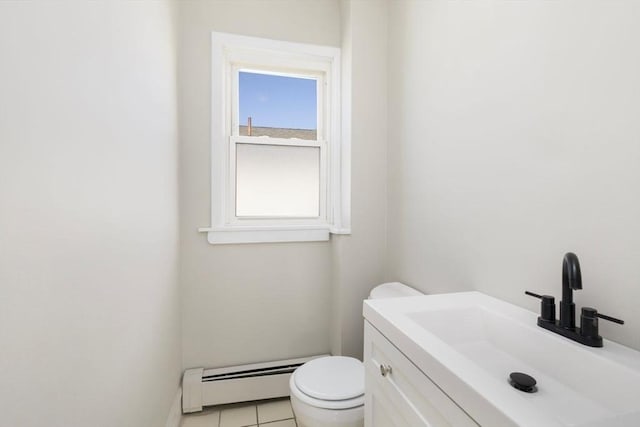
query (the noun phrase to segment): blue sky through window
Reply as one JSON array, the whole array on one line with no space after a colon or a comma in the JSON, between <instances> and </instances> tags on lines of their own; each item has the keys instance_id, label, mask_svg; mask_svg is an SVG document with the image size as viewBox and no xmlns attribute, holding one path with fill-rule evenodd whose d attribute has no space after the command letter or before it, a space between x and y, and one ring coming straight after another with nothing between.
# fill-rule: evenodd
<instances>
[{"instance_id":1,"label":"blue sky through window","mask_svg":"<svg viewBox=\"0 0 640 427\"><path fill-rule=\"evenodd\" d=\"M317 107L316 80L302 78L262 74L243 71L239 73L239 103L240 125L247 125L247 117L252 117L252 126L299 129L317 129Z\"/></svg>"}]
</instances>

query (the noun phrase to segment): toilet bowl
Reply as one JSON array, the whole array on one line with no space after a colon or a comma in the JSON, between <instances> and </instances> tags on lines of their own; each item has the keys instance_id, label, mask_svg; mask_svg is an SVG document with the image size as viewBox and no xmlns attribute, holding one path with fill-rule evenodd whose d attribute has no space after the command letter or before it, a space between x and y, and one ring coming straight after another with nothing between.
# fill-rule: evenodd
<instances>
[{"instance_id":1,"label":"toilet bowl","mask_svg":"<svg viewBox=\"0 0 640 427\"><path fill-rule=\"evenodd\" d=\"M291 403L299 427L364 427L364 364L355 358L340 356L329 356L312 360L299 367L292 375L289 382ZM369 298L373 299L401 297L423 295L418 291L398 282L377 285L371 292Z\"/></svg>"}]
</instances>

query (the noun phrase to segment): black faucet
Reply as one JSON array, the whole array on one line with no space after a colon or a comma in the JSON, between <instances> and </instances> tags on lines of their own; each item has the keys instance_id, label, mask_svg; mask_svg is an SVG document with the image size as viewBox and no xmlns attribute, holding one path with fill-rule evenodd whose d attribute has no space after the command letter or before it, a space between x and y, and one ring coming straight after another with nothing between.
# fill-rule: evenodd
<instances>
[{"instance_id":1,"label":"black faucet","mask_svg":"<svg viewBox=\"0 0 640 427\"><path fill-rule=\"evenodd\" d=\"M580 266L578 258L574 253L569 252L563 257L562 276L562 299L560 303L560 319L556 322L555 315L555 300L553 296L539 295L525 290L525 294L541 299L541 314L536 322L539 326L585 345L596 347L603 347L603 341L598 332L598 318L624 325L624 321L598 313L596 309L584 306L581 311L581 326L577 329L575 319L575 305L573 301L573 290L582 289L582 282Z\"/></svg>"},{"instance_id":2,"label":"black faucet","mask_svg":"<svg viewBox=\"0 0 640 427\"><path fill-rule=\"evenodd\" d=\"M562 274L562 299L560 303L560 326L570 330L575 330L575 305L573 301L573 290L577 290L582 289L582 283L580 266L578 258L574 253L570 252L565 254L563 259Z\"/></svg>"}]
</instances>

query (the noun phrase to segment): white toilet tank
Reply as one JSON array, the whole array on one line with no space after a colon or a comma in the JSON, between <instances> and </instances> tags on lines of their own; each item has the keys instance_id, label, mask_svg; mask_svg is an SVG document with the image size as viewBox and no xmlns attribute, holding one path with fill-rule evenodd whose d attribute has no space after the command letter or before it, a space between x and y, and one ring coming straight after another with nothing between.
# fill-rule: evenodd
<instances>
[{"instance_id":1,"label":"white toilet tank","mask_svg":"<svg viewBox=\"0 0 640 427\"><path fill-rule=\"evenodd\" d=\"M417 290L399 282L390 282L388 283L384 283L373 288L370 293L369 299L373 299L392 298L414 296L420 296L425 294Z\"/></svg>"}]
</instances>

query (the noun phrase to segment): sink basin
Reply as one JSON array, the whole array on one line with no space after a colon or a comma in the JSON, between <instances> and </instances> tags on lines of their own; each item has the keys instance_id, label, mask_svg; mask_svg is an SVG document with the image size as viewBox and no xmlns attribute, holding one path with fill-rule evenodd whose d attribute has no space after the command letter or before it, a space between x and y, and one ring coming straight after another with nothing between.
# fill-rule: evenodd
<instances>
[{"instance_id":1,"label":"sink basin","mask_svg":"<svg viewBox=\"0 0 640 427\"><path fill-rule=\"evenodd\" d=\"M606 340L603 348L587 347L536 326L537 314L478 292L460 293L365 301L364 316L402 351L446 393L480 424L492 427L502 425L535 426L640 426L640 400L635 393L640 383L640 353ZM528 393L515 389L508 381L510 372L524 372L537 380L537 392Z\"/></svg>"}]
</instances>

